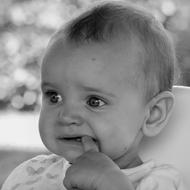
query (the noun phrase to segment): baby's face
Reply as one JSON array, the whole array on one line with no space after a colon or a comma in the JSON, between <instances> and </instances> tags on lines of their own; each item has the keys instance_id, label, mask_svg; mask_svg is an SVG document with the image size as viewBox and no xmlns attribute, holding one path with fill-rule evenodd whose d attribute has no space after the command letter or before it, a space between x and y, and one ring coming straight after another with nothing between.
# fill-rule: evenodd
<instances>
[{"instance_id":1,"label":"baby's face","mask_svg":"<svg viewBox=\"0 0 190 190\"><path fill-rule=\"evenodd\" d=\"M122 41L110 44L92 44L78 47L70 47L57 42L49 50L46 54L44 60L42 67L42 86L43 98L42 107L39 124L40 134L43 141L47 148L54 153L62 156L71 162L83 153L83 147L80 140L82 136L87 135L92 137L98 145L100 151L106 154L114 160L120 157L127 152L134 143L141 132L141 128L144 118L144 110L145 108L143 90L143 82L140 69L138 65L139 61L138 44L130 44L127 49Z\"/></svg>"}]
</instances>

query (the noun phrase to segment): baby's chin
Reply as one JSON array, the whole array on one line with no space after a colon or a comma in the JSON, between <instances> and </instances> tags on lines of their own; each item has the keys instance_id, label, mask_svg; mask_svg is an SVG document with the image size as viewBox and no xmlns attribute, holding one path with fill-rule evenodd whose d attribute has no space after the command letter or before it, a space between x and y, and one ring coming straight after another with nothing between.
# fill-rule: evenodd
<instances>
[{"instance_id":1,"label":"baby's chin","mask_svg":"<svg viewBox=\"0 0 190 190\"><path fill-rule=\"evenodd\" d=\"M62 154L59 155L63 157L71 164L74 163L77 158L81 156L84 152L77 150L79 151L74 150L76 151L72 150L68 150L70 151L65 152Z\"/></svg>"}]
</instances>

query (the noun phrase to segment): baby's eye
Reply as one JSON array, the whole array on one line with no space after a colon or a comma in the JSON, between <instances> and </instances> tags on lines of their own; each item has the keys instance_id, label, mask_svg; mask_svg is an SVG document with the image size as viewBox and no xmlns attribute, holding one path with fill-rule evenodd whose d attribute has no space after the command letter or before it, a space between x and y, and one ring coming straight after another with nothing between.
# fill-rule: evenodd
<instances>
[{"instance_id":1,"label":"baby's eye","mask_svg":"<svg viewBox=\"0 0 190 190\"><path fill-rule=\"evenodd\" d=\"M59 94L55 91L49 91L45 92L45 95L48 99L50 103L54 104L58 103L62 101L62 98L60 94Z\"/></svg>"},{"instance_id":2,"label":"baby's eye","mask_svg":"<svg viewBox=\"0 0 190 190\"><path fill-rule=\"evenodd\" d=\"M87 104L91 107L96 108L97 107L101 107L105 105L106 103L102 100L99 98L95 96L91 96L91 98L90 96L87 102Z\"/></svg>"}]
</instances>

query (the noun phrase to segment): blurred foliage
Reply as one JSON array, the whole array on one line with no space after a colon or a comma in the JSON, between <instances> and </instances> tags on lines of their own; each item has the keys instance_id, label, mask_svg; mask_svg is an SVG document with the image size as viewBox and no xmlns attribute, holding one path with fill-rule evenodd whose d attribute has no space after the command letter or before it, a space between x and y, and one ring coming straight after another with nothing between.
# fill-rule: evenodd
<instances>
[{"instance_id":1,"label":"blurred foliage","mask_svg":"<svg viewBox=\"0 0 190 190\"><path fill-rule=\"evenodd\" d=\"M14 109L22 111L34 111L39 110L40 104L40 61L44 50L50 37L55 30L72 16L77 13L83 8L89 4L97 0L16 0L0 0L1 4L0 9L0 78L1 83L0 88L0 109ZM143 5L153 12L153 13L171 33L174 39L176 46L179 69L182 75L178 75L177 79L179 79L177 84L190 85L190 25L189 27L190 21L190 6L188 1L173 0L160 0L156 1L152 0L134 0L132 1Z\"/></svg>"}]
</instances>

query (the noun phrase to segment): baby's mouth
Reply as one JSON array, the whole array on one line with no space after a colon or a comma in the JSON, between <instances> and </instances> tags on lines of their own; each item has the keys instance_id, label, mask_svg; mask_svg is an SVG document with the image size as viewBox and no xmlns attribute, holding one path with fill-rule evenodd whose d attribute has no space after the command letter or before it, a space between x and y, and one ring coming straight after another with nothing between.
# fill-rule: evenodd
<instances>
[{"instance_id":1,"label":"baby's mouth","mask_svg":"<svg viewBox=\"0 0 190 190\"><path fill-rule=\"evenodd\" d=\"M82 137L63 137L65 138L60 138L67 141L73 141L82 142Z\"/></svg>"},{"instance_id":2,"label":"baby's mouth","mask_svg":"<svg viewBox=\"0 0 190 190\"><path fill-rule=\"evenodd\" d=\"M59 137L58 139L60 140L72 142L73 141L74 142L78 142L82 143L82 137L84 136L73 136L71 137ZM95 138L91 137L94 142L97 143L97 140Z\"/></svg>"},{"instance_id":3,"label":"baby's mouth","mask_svg":"<svg viewBox=\"0 0 190 190\"><path fill-rule=\"evenodd\" d=\"M84 147L82 148L86 151L85 147L86 147L86 141L85 143L83 139L84 135L82 136L64 136L57 138L58 141L66 145L66 144L72 146L73 146ZM89 136L91 138L95 145L93 145L90 143L90 146L93 150L96 146L97 150L97 151L101 152L101 149L99 141L93 137ZM88 148L89 146L89 145L87 146Z\"/></svg>"}]
</instances>

